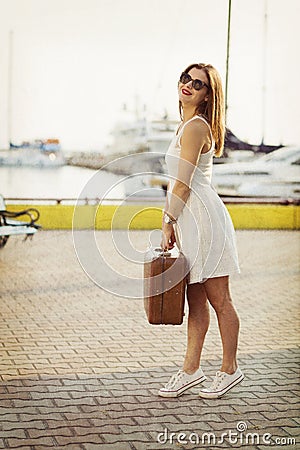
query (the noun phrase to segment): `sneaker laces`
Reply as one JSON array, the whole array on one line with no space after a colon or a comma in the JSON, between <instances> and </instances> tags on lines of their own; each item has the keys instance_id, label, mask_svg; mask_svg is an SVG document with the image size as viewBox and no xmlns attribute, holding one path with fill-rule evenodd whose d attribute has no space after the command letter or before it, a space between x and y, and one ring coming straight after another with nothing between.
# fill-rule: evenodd
<instances>
[{"instance_id":1,"label":"sneaker laces","mask_svg":"<svg viewBox=\"0 0 300 450\"><path fill-rule=\"evenodd\" d=\"M174 388L179 381L183 378L184 374L185 373L181 370L180 370L175 374L174 374L165 386L166 389L170 389Z\"/></svg>"},{"instance_id":2,"label":"sneaker laces","mask_svg":"<svg viewBox=\"0 0 300 450\"><path fill-rule=\"evenodd\" d=\"M217 370L216 375L213 381L210 389L213 390L217 390L226 375L226 373L219 371L218 372Z\"/></svg>"}]
</instances>

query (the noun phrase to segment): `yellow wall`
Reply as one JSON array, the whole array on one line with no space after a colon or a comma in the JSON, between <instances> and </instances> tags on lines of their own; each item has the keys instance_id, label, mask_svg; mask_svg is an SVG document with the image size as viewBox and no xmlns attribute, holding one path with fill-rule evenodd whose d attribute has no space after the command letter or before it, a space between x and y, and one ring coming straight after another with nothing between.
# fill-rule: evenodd
<instances>
[{"instance_id":1,"label":"yellow wall","mask_svg":"<svg viewBox=\"0 0 300 450\"><path fill-rule=\"evenodd\" d=\"M113 228L149 229L160 228L163 204L154 206L146 205L102 205L98 208L97 206L87 205L77 206L74 217L74 224L76 228L94 228L94 222L96 229L110 229L112 223ZM300 229L300 206L293 205L253 204L226 204L236 229ZM38 223L45 229L71 229L75 205L18 205L8 204L7 209L11 211L19 211L31 207L38 209L40 213L40 219Z\"/></svg>"}]
</instances>

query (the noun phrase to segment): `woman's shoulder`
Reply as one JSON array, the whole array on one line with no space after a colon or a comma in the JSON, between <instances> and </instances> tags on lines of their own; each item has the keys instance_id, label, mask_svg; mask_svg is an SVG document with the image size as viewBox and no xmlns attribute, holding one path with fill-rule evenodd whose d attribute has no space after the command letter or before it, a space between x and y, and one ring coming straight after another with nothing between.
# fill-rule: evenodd
<instances>
[{"instance_id":1,"label":"woman's shoulder","mask_svg":"<svg viewBox=\"0 0 300 450\"><path fill-rule=\"evenodd\" d=\"M205 119L200 116L195 116L193 119L186 123L182 132L183 137L198 138L210 139L211 135L211 133L209 125L206 121Z\"/></svg>"}]
</instances>

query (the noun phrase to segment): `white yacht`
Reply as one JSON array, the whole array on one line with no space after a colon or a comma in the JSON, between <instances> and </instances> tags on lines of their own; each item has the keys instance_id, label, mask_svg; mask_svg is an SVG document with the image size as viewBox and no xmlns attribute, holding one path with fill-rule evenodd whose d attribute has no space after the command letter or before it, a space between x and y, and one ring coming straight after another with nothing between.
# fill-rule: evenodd
<instances>
[{"instance_id":1,"label":"white yacht","mask_svg":"<svg viewBox=\"0 0 300 450\"><path fill-rule=\"evenodd\" d=\"M48 139L46 140L36 140L32 142L24 142L19 145L10 143L10 149L5 151L0 151L0 165L5 166L18 166L43 167L59 167L65 165L65 159L58 139Z\"/></svg>"},{"instance_id":2,"label":"white yacht","mask_svg":"<svg viewBox=\"0 0 300 450\"><path fill-rule=\"evenodd\" d=\"M150 119L144 115L136 114L135 117L124 116L121 120L117 121L110 134L110 142L103 150L104 155L125 155L138 152L150 152L166 153L167 150L173 136L175 128L179 121L170 119L166 113L163 117L161 117Z\"/></svg>"}]
</instances>

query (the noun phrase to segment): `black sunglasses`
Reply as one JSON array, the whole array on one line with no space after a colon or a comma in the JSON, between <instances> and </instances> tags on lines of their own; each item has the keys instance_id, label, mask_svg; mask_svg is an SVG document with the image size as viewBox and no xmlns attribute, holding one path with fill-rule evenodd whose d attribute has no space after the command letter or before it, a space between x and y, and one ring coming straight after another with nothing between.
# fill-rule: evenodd
<instances>
[{"instance_id":1,"label":"black sunglasses","mask_svg":"<svg viewBox=\"0 0 300 450\"><path fill-rule=\"evenodd\" d=\"M196 90L198 91L202 89L204 86L208 88L209 90L209 86L206 83L201 80L197 79L192 79L191 75L185 72L183 72L180 76L180 77L179 81L184 84L186 84L192 81L192 87Z\"/></svg>"}]
</instances>

